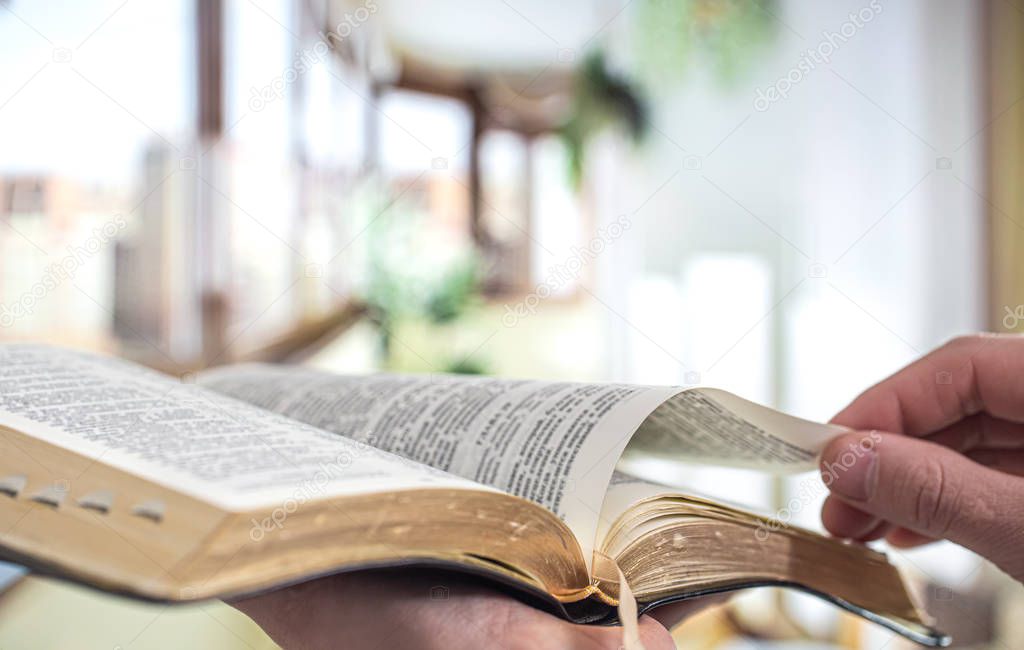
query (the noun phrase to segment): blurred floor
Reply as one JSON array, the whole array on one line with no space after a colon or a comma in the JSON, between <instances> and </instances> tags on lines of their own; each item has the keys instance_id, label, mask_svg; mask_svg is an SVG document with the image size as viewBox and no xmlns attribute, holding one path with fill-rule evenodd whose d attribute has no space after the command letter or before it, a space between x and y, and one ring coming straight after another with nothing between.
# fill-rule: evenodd
<instances>
[{"instance_id":1,"label":"blurred floor","mask_svg":"<svg viewBox=\"0 0 1024 650\"><path fill-rule=\"evenodd\" d=\"M217 648L221 650L270 650L278 647L248 618L221 602L173 606L138 602L85 589L81 587L44 578L28 577L0 598L0 648L63 650L105 649L110 650L155 650L159 648Z\"/></svg>"}]
</instances>

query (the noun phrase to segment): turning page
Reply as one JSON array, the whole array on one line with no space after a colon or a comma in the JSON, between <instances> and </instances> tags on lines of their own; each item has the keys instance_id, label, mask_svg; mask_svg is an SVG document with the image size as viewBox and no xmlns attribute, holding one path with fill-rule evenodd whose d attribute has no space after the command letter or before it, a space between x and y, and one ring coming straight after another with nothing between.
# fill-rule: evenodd
<instances>
[{"instance_id":1,"label":"turning page","mask_svg":"<svg viewBox=\"0 0 1024 650\"><path fill-rule=\"evenodd\" d=\"M205 386L238 399L541 504L562 518L578 537L586 558L590 559L610 479L625 449L627 459L654 455L760 465L785 472L806 469L832 432L829 428L782 415L720 391L612 384L529 381L453 375L395 375L341 376L306 368L248 364L209 371L199 378Z\"/></svg>"},{"instance_id":2,"label":"turning page","mask_svg":"<svg viewBox=\"0 0 1024 650\"><path fill-rule=\"evenodd\" d=\"M785 414L718 389L700 387L679 391L663 403L646 419L630 442L621 463L621 468L631 473L644 475L637 467L650 458L680 463L678 472L685 472L685 462L744 468L753 468L776 473L792 473L811 470L816 467L816 460L829 440L846 430L842 426L812 422Z\"/></svg>"},{"instance_id":3,"label":"turning page","mask_svg":"<svg viewBox=\"0 0 1024 650\"><path fill-rule=\"evenodd\" d=\"M423 487L488 488L288 419L194 385L187 384L119 360L47 346L0 344L0 426L45 441L230 510L245 510L297 497L308 499L345 494ZM12 468L17 472L30 473L34 468Z\"/></svg>"}]
</instances>

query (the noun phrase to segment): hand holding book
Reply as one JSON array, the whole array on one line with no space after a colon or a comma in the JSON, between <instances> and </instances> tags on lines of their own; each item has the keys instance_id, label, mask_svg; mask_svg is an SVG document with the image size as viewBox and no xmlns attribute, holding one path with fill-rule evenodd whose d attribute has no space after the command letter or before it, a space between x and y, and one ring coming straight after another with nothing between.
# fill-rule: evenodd
<instances>
[{"instance_id":1,"label":"hand holding book","mask_svg":"<svg viewBox=\"0 0 1024 650\"><path fill-rule=\"evenodd\" d=\"M231 603L253 619L283 648L334 649L342 638L346 648L407 648L449 650L460 648L529 648L533 650L562 650L574 648L620 650L623 642L621 627L577 625L547 614L476 581L470 581L447 572L384 570L329 577ZM719 599L710 597L666 607L640 619L640 636L646 650L670 650L675 647L667 629Z\"/></svg>"},{"instance_id":2,"label":"hand holding book","mask_svg":"<svg viewBox=\"0 0 1024 650\"><path fill-rule=\"evenodd\" d=\"M825 444L846 429L799 420L716 389L510 380L478 377L377 375L349 378L302 368L239 366L219 369L188 385L121 361L43 346L0 345L0 494L0 522L8 531L0 542L0 554L40 571L138 597L172 601L242 597L329 575L386 567L409 571L440 568L479 577L575 624L636 620L636 612L667 612L672 603L748 587L772 585L800 588L925 644L940 645L948 638L932 628L900 573L882 554L644 480L650 462L683 476L697 462L785 473L810 470Z\"/></svg>"},{"instance_id":3,"label":"hand holding book","mask_svg":"<svg viewBox=\"0 0 1024 650\"><path fill-rule=\"evenodd\" d=\"M961 544L988 558L1018 581L1024 581L1024 557L1019 542L1024 536L1024 511L1012 510L1024 501L1024 424L1024 399L1018 379L1024 371L1024 338L983 336L957 339L865 392L835 418L834 422L862 432L838 436L822 453L822 477L833 492L822 511L825 525L837 536L865 541L884 537L896 547L916 546L944 538ZM543 614L527 614L513 640L528 643L530 633L540 632L534 648L556 639L550 647L573 647L569 636L580 629ZM305 598L305 594L270 596L257 607L242 606L260 622L277 620L279 598ZM642 622L648 649L665 642L664 632L648 620ZM865 451L852 463L843 462L843 455L856 446ZM326 604L314 596L304 604L315 607ZM618 647L618 635L608 635L608 647ZM505 600L498 609L504 618L510 601ZM870 434L872 445L860 444ZM590 632L580 634L591 640Z\"/></svg>"}]
</instances>

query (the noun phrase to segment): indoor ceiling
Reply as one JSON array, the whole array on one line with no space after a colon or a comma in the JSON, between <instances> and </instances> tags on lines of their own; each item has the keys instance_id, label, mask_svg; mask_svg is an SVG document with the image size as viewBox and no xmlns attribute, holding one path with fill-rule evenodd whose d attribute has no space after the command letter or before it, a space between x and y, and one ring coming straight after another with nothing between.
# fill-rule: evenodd
<instances>
[{"instance_id":1,"label":"indoor ceiling","mask_svg":"<svg viewBox=\"0 0 1024 650\"><path fill-rule=\"evenodd\" d=\"M455 65L506 70L530 70L550 66L570 68L586 48L594 45L598 37L614 24L614 19L627 4L619 0L460 0L377 0L383 12L386 33L395 48L422 61L443 65Z\"/></svg>"}]
</instances>

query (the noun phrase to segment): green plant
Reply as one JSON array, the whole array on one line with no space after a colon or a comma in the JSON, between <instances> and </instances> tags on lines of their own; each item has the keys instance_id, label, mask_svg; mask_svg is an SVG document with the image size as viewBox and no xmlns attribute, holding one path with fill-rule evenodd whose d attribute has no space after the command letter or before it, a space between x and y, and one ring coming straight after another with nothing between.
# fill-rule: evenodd
<instances>
[{"instance_id":1,"label":"green plant","mask_svg":"<svg viewBox=\"0 0 1024 650\"><path fill-rule=\"evenodd\" d=\"M588 140L602 130L614 126L622 126L635 142L641 141L647 130L648 108L638 88L623 75L616 74L609 68L603 51L597 50L588 55L578 70L574 85L573 101L570 116L559 132L568 152L570 181L577 187L581 180L586 145Z\"/></svg>"},{"instance_id":2,"label":"green plant","mask_svg":"<svg viewBox=\"0 0 1024 650\"><path fill-rule=\"evenodd\" d=\"M454 332L448 327L466 314L477 302L480 278L478 258L469 241L462 244L451 241L448 233L431 223L430 215L413 203L390 197L386 190L371 188L371 197L364 206L366 257L357 291L366 304L370 319L377 327L380 360L385 367L391 364L395 331L404 324L425 321L434 328L439 339L452 338ZM451 372L479 373L485 370L482 364L442 360L441 365ZM445 350L445 342L438 339L435 349ZM453 349L448 357L457 358Z\"/></svg>"},{"instance_id":3,"label":"green plant","mask_svg":"<svg viewBox=\"0 0 1024 650\"><path fill-rule=\"evenodd\" d=\"M778 0L642 0L638 3L635 24L637 57L639 70L647 86L654 88L667 85L668 80L681 78L698 57L705 59L723 83L735 81L749 63L755 59L755 52L774 37L777 30Z\"/></svg>"}]
</instances>

